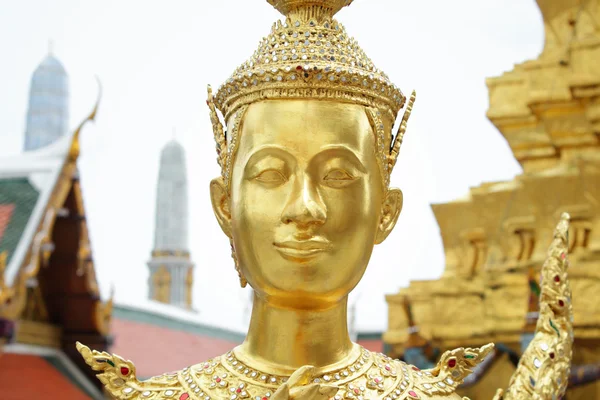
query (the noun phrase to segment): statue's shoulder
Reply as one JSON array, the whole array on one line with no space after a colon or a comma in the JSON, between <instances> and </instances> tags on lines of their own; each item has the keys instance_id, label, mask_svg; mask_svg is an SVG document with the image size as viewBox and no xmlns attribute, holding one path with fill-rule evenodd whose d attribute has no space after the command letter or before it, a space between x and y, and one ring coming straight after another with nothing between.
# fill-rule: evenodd
<instances>
[{"instance_id":1,"label":"statue's shoulder","mask_svg":"<svg viewBox=\"0 0 600 400\"><path fill-rule=\"evenodd\" d=\"M97 377L103 384L107 392L117 400L147 399L158 400L168 399L173 400L186 400L210 398L215 399L212 395L208 397L208 392L217 387L225 387L227 383L226 379L221 377L217 374L221 366L221 356L176 372L167 373L141 381L137 378L135 365L130 361L113 354L92 350L77 342L77 348L87 364L94 370L98 372Z\"/></svg>"},{"instance_id":2,"label":"statue's shoulder","mask_svg":"<svg viewBox=\"0 0 600 400\"><path fill-rule=\"evenodd\" d=\"M406 399L426 399L435 400L439 399L450 400L460 400L464 398L455 392L473 370L480 363L495 349L492 343L479 348L459 348L445 352L440 359L435 367L431 369L422 370L412 365L407 364L401 361L393 361L392 368L398 371L403 377L399 389L407 395Z\"/></svg>"}]
</instances>

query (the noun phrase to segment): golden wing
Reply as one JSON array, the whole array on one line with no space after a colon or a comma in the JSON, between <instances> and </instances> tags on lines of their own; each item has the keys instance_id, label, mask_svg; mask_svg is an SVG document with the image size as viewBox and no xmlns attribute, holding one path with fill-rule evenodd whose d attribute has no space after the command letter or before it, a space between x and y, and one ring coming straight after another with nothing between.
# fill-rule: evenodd
<instances>
[{"instance_id":1,"label":"golden wing","mask_svg":"<svg viewBox=\"0 0 600 400\"><path fill-rule=\"evenodd\" d=\"M89 349L87 346L77 342L76 347L88 365L95 371L101 372L96 376L103 383L107 391L116 399L121 400L126 400L141 399L153 396L158 399L169 398L186 398L183 388L179 384L176 374L170 375L166 375L145 381L139 381L136 376L136 370L134 364L116 355Z\"/></svg>"},{"instance_id":2,"label":"golden wing","mask_svg":"<svg viewBox=\"0 0 600 400\"><path fill-rule=\"evenodd\" d=\"M554 237L548 251L547 258L542 268L542 275L540 301L540 311L533 339L523 354L506 392L499 390L494 399L499 400L541 400L561 398L566 392L571 365L572 355L573 334L571 292L567 275L569 263L567 258L568 242L569 215L564 213L554 233Z\"/></svg>"}]
</instances>

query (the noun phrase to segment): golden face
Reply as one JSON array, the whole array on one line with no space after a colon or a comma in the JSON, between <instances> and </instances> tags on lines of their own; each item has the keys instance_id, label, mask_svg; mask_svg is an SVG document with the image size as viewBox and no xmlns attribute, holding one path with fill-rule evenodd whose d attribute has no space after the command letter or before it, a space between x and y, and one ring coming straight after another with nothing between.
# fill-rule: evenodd
<instances>
[{"instance_id":1,"label":"golden face","mask_svg":"<svg viewBox=\"0 0 600 400\"><path fill-rule=\"evenodd\" d=\"M247 110L238 134L239 143L233 166L229 199L220 180L214 180L211 189L216 214L225 232L231 237L244 275L253 288L271 301L290 306L325 306L346 296L359 282L367 266L374 244L383 241L396 222L402 203L401 191L385 190L379 170L374 133L363 106L313 100L274 100L254 103Z\"/></svg>"}]
</instances>

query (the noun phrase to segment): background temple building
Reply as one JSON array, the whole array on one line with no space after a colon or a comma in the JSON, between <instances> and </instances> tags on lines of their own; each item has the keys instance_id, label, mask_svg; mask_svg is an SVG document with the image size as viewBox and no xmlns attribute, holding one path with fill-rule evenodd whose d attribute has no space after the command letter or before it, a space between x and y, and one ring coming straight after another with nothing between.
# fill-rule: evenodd
<instances>
[{"instance_id":1,"label":"background temple building","mask_svg":"<svg viewBox=\"0 0 600 400\"><path fill-rule=\"evenodd\" d=\"M438 281L413 281L409 287L387 297L389 308L389 327L384 337L393 355L427 368L438 352L459 346L479 346L489 342L497 343L497 353L483 363L463 389L463 394L475 399L491 398L496 388L506 387L523 348L528 344L537 318L539 272L556 222L563 211L571 213L569 276L573 291L575 341L573 367L567 399L571 400L600 398L600 314L597 294L600 289L600 102L600 9L595 2L538 0L545 24L546 40L544 49L538 59L520 64L500 77L488 79L490 106L487 116L504 136L523 169L523 174L508 182L483 183L462 199L432 206L442 234L446 258L445 272Z\"/></svg>"},{"instance_id":2,"label":"background temple building","mask_svg":"<svg viewBox=\"0 0 600 400\"><path fill-rule=\"evenodd\" d=\"M37 69L32 79L26 135L26 153L0 158L0 347L0 397L4 399L19 398L59 398L78 399L99 398L101 393L98 385L83 363L74 347L77 340L89 341L101 351L109 348L109 326L112 302L101 302L89 238L86 217L77 165L80 128L68 134L66 75L59 61L49 55ZM95 118L95 110L85 121Z\"/></svg>"},{"instance_id":3,"label":"background temple building","mask_svg":"<svg viewBox=\"0 0 600 400\"><path fill-rule=\"evenodd\" d=\"M75 342L82 341L98 350L113 351L138 362L137 375L143 379L168 370L176 370L227 351L243 340L243 334L213 327L202 322L200 314L179 309L191 305L190 274L184 274L178 296L171 302L179 307L142 299L136 304L114 304L112 298L105 303L101 299L92 254L77 162L79 154L79 128L69 134L66 106L69 99L52 96L66 94L66 75L58 60L49 55L34 73L26 131L26 152L0 159L0 399L32 398L104 399L100 383L76 351ZM176 268L182 264L191 269L190 257L182 257L183 252L187 253L187 207L186 182L183 151L179 144L172 142L163 151L159 178L156 247L170 254L163 254L165 265ZM169 342L173 345L148 357L157 342ZM96 108L88 119L95 118ZM161 191L171 196L160 196Z\"/></svg>"},{"instance_id":4,"label":"background temple building","mask_svg":"<svg viewBox=\"0 0 600 400\"><path fill-rule=\"evenodd\" d=\"M188 244L188 184L184 149L177 141L172 140L162 149L157 187L155 239L151 259L148 264L150 271L149 286L150 290L149 298L158 302L170 304L185 308L192 308L193 265L190 259Z\"/></svg>"}]
</instances>

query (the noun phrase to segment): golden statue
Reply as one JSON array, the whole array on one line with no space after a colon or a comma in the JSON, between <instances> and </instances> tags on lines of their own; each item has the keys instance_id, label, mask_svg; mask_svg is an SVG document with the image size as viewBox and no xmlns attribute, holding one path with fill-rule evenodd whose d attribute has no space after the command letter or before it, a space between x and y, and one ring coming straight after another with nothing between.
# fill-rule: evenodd
<instances>
[{"instance_id":1,"label":"golden statue","mask_svg":"<svg viewBox=\"0 0 600 400\"><path fill-rule=\"evenodd\" d=\"M230 244L242 287L249 283L255 293L250 327L244 343L224 355L176 372L138 382L134 364L118 356L94 351L78 343L78 349L112 396L118 399L255 399L259 400L316 399L460 399L454 390L494 347L490 344L478 349L458 349L444 353L435 368L422 371L413 366L371 352L350 341L347 328L347 298L365 272L374 244L382 243L394 227L402 207L402 191L388 187L416 94L412 94L396 135L391 132L398 113L405 106L406 98L371 61L332 16L353 0L267 0L286 17L284 22L277 22L251 59L241 65L213 97L209 87L208 102L222 175L211 182L210 189L214 213ZM552 377L564 377L570 361L569 312L564 256L567 217L558 228L545 273L561 276L559 284L545 276L543 301L554 316L539 327L539 339L523 362L505 399L535 398L528 395L537 392L543 399L548 390L559 396L565 385L553 386ZM222 112L227 128L225 133L216 110ZM529 370L536 382L523 381ZM558 309L555 302L560 294L564 307ZM550 375L537 376L549 370Z\"/></svg>"}]
</instances>

